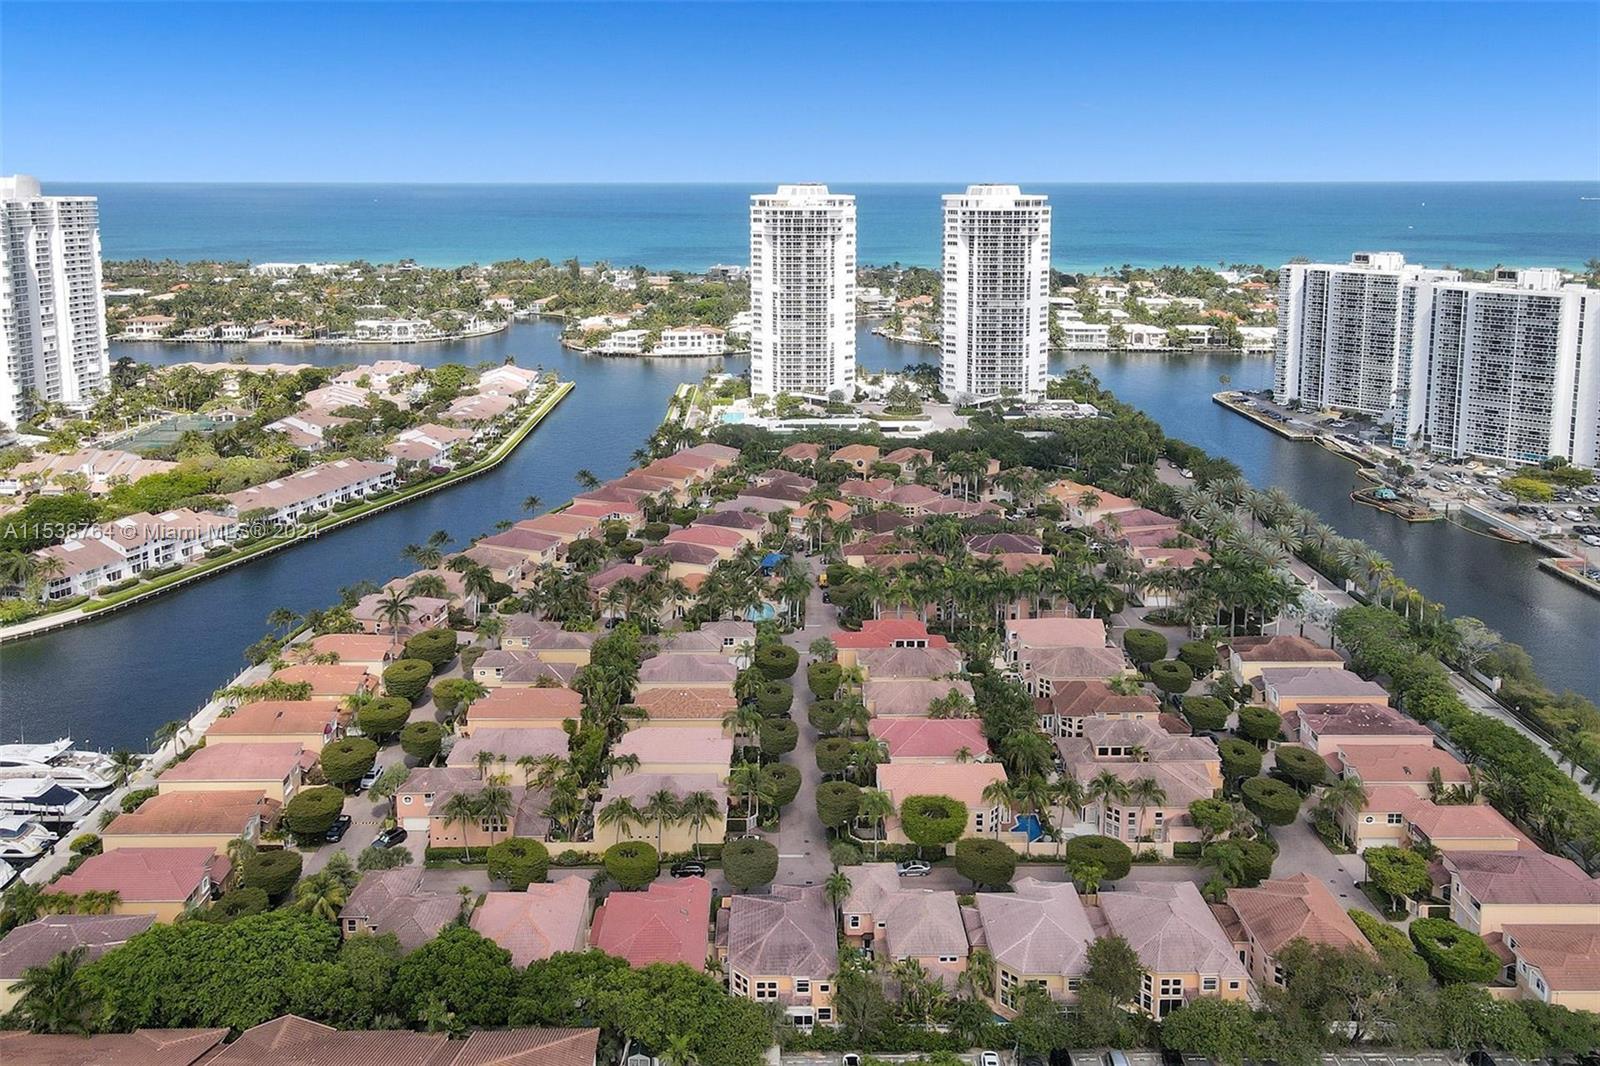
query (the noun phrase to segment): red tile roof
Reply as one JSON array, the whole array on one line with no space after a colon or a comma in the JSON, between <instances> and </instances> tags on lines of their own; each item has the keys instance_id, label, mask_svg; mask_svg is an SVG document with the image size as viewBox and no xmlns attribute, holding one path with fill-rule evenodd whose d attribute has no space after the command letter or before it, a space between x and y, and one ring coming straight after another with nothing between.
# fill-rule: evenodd
<instances>
[{"instance_id":1,"label":"red tile roof","mask_svg":"<svg viewBox=\"0 0 1600 1066\"><path fill-rule=\"evenodd\" d=\"M703 971L708 945L711 887L704 878L694 877L670 883L654 882L643 892L613 892L593 915L589 944L639 967L659 962L684 964Z\"/></svg>"}]
</instances>

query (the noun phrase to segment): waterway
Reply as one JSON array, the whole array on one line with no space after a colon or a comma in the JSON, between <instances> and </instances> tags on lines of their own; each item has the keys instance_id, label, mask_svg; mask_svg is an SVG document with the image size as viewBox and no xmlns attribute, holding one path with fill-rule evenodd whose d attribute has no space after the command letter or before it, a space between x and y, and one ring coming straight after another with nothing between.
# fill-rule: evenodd
<instances>
[{"instance_id":1,"label":"waterway","mask_svg":"<svg viewBox=\"0 0 1600 1066\"><path fill-rule=\"evenodd\" d=\"M300 611L328 605L339 587L361 580L384 581L411 570L400 549L442 528L460 544L504 518L515 518L530 493L552 507L577 491L573 473L583 467L605 478L621 473L659 420L674 389L724 361L619 360L578 355L559 348L555 325L532 322L490 337L447 345L248 348L251 360L333 364L396 357L421 363L499 361L510 355L576 382L578 387L499 468L461 485L116 614L31 640L0 646L0 741L73 735L88 746L142 746L160 723L191 714L243 666L242 652L264 633L266 613L280 606ZM1348 500L1356 481L1353 465L1314 444L1287 441L1210 402L1224 374L1235 388L1263 388L1270 375L1269 361L1228 355L1182 357L1075 353L1053 359L1053 370L1086 363L1116 395L1154 416L1168 432L1235 461L1255 486L1279 485L1346 535L1361 537L1393 561L1397 573L1454 613L1473 614L1528 649L1551 686L1572 688L1600 701L1600 601L1538 570L1534 552L1440 523L1412 527ZM156 363L229 359L239 348L141 344L114 346L112 354ZM888 368L936 358L932 350L888 343L862 330L857 358L864 369ZM729 370L743 370L743 359L727 359Z\"/></svg>"}]
</instances>

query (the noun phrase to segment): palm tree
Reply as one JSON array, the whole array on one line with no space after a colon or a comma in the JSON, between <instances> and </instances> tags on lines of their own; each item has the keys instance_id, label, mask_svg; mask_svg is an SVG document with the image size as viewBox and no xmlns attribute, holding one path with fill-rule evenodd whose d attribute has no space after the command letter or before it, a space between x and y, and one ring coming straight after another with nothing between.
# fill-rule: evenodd
<instances>
[{"instance_id":1,"label":"palm tree","mask_svg":"<svg viewBox=\"0 0 1600 1066\"><path fill-rule=\"evenodd\" d=\"M667 1038L667 1043L661 1054L662 1061L669 1066L699 1066L700 1059L693 1049L689 1038L681 1034L670 1034Z\"/></svg>"},{"instance_id":2,"label":"palm tree","mask_svg":"<svg viewBox=\"0 0 1600 1066\"><path fill-rule=\"evenodd\" d=\"M605 828L616 827L619 841L630 836L634 828L643 824L647 819L631 798L624 796L618 796L599 809L596 816L597 824Z\"/></svg>"},{"instance_id":3,"label":"palm tree","mask_svg":"<svg viewBox=\"0 0 1600 1066\"><path fill-rule=\"evenodd\" d=\"M574 479L580 486L586 490L592 490L596 488L601 484L600 480L593 472L586 468L581 468L574 473Z\"/></svg>"},{"instance_id":4,"label":"palm tree","mask_svg":"<svg viewBox=\"0 0 1600 1066\"><path fill-rule=\"evenodd\" d=\"M64 952L45 964L25 970L20 980L9 987L17 997L13 1012L14 1017L34 1033L89 1035L90 1018L97 1006L97 997L83 979L80 972L89 952L86 946L78 946Z\"/></svg>"},{"instance_id":5,"label":"palm tree","mask_svg":"<svg viewBox=\"0 0 1600 1066\"><path fill-rule=\"evenodd\" d=\"M122 787L127 785L131 779L143 766L145 757L129 750L118 748L110 754L110 761L113 773L114 787Z\"/></svg>"},{"instance_id":6,"label":"palm tree","mask_svg":"<svg viewBox=\"0 0 1600 1066\"><path fill-rule=\"evenodd\" d=\"M542 503L542 499L537 495L528 495L522 502L522 509L527 513L531 514L537 512Z\"/></svg>"},{"instance_id":7,"label":"palm tree","mask_svg":"<svg viewBox=\"0 0 1600 1066\"><path fill-rule=\"evenodd\" d=\"M509 789L500 784L491 783L480 792L475 801L475 807L480 818L487 824L490 845L494 845L494 836L498 825L508 825L516 806Z\"/></svg>"},{"instance_id":8,"label":"palm tree","mask_svg":"<svg viewBox=\"0 0 1600 1066\"><path fill-rule=\"evenodd\" d=\"M1360 780L1355 778L1340 778L1327 786L1323 791L1318 801L1318 809L1327 811L1337 820L1351 819L1367 804L1368 794Z\"/></svg>"},{"instance_id":9,"label":"palm tree","mask_svg":"<svg viewBox=\"0 0 1600 1066\"><path fill-rule=\"evenodd\" d=\"M182 719L174 719L158 727L155 731L154 735L158 748L163 747L168 743L172 743L177 750L181 751L183 739L190 729L188 722Z\"/></svg>"},{"instance_id":10,"label":"palm tree","mask_svg":"<svg viewBox=\"0 0 1600 1066\"><path fill-rule=\"evenodd\" d=\"M836 913L836 924L840 922L842 903L848 898L852 888L852 883L848 875L836 867L824 882L824 890L827 897L834 906Z\"/></svg>"},{"instance_id":11,"label":"palm tree","mask_svg":"<svg viewBox=\"0 0 1600 1066\"><path fill-rule=\"evenodd\" d=\"M990 807L1008 810L1014 809L1017 802L1016 792L1008 781L1003 777L990 782L981 793L981 800ZM1000 831L1002 819L997 816L991 820L996 840Z\"/></svg>"},{"instance_id":12,"label":"palm tree","mask_svg":"<svg viewBox=\"0 0 1600 1066\"><path fill-rule=\"evenodd\" d=\"M409 544L400 551L403 557L416 563L420 569L435 569L443 559L443 550L452 541L450 535L445 530L435 530L422 545Z\"/></svg>"},{"instance_id":13,"label":"palm tree","mask_svg":"<svg viewBox=\"0 0 1600 1066\"><path fill-rule=\"evenodd\" d=\"M1089 782L1086 794L1089 801L1099 803L1102 809L1101 832L1105 833L1106 827L1105 811L1111 803L1126 804L1130 796L1130 787L1111 770L1103 770Z\"/></svg>"},{"instance_id":14,"label":"palm tree","mask_svg":"<svg viewBox=\"0 0 1600 1066\"><path fill-rule=\"evenodd\" d=\"M697 859L701 833L715 819L724 813L721 805L712 793L702 790L697 790L685 796L680 806L679 814L682 819L688 822L694 834L694 853Z\"/></svg>"},{"instance_id":15,"label":"palm tree","mask_svg":"<svg viewBox=\"0 0 1600 1066\"><path fill-rule=\"evenodd\" d=\"M338 878L327 872L321 872L305 878L295 886L294 908L331 921L336 921L347 899L346 887Z\"/></svg>"},{"instance_id":16,"label":"palm tree","mask_svg":"<svg viewBox=\"0 0 1600 1066\"><path fill-rule=\"evenodd\" d=\"M458 792L451 795L439 810L444 826L458 825L462 826L462 843L464 855L470 862L470 849L468 843L470 827L479 820L478 804L475 798L463 792Z\"/></svg>"},{"instance_id":17,"label":"palm tree","mask_svg":"<svg viewBox=\"0 0 1600 1066\"><path fill-rule=\"evenodd\" d=\"M641 811L645 818L655 822L657 830L657 852L660 853L665 824L677 822L681 816L681 805L676 795L669 788L662 788L651 793Z\"/></svg>"},{"instance_id":18,"label":"palm tree","mask_svg":"<svg viewBox=\"0 0 1600 1066\"><path fill-rule=\"evenodd\" d=\"M378 618L390 627L392 636L391 648L398 647L400 627L410 622L413 612L411 593L392 587L382 594L377 605Z\"/></svg>"},{"instance_id":19,"label":"palm tree","mask_svg":"<svg viewBox=\"0 0 1600 1066\"><path fill-rule=\"evenodd\" d=\"M872 847L873 859L877 859L879 842L882 836L881 825L883 820L895 814L895 805L891 795L886 791L874 788L862 789L858 812L859 816L868 820L873 832Z\"/></svg>"},{"instance_id":20,"label":"palm tree","mask_svg":"<svg viewBox=\"0 0 1600 1066\"><path fill-rule=\"evenodd\" d=\"M1154 779L1146 777L1138 780L1129 788L1130 799L1138 806L1139 816L1138 828L1140 836L1148 836L1154 840L1154 835L1146 830L1145 821L1145 814L1148 807L1161 805L1167 800L1166 790Z\"/></svg>"}]
</instances>

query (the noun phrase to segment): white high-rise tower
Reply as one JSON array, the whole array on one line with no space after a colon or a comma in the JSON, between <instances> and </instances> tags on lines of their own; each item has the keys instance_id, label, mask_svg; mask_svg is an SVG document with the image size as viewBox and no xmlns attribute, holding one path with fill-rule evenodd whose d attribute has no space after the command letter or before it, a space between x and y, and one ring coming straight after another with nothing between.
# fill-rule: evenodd
<instances>
[{"instance_id":1,"label":"white high-rise tower","mask_svg":"<svg viewBox=\"0 0 1600 1066\"><path fill-rule=\"evenodd\" d=\"M970 185L965 193L943 196L943 288L942 389L952 397L983 398L1010 395L1029 398L1043 394L1047 375L1051 213L1046 196L1023 194L1017 185Z\"/></svg>"},{"instance_id":2,"label":"white high-rise tower","mask_svg":"<svg viewBox=\"0 0 1600 1066\"><path fill-rule=\"evenodd\" d=\"M775 195L752 196L750 272L752 323L751 352L752 393L769 396L784 392L824 397L837 390L851 396L855 378L856 213L854 196L830 193L825 184L780 185Z\"/></svg>"},{"instance_id":3,"label":"white high-rise tower","mask_svg":"<svg viewBox=\"0 0 1600 1066\"><path fill-rule=\"evenodd\" d=\"M96 198L43 196L36 178L18 175L0 178L0 422L12 427L42 404L61 403L71 407L83 407L107 386L109 373Z\"/></svg>"}]
</instances>

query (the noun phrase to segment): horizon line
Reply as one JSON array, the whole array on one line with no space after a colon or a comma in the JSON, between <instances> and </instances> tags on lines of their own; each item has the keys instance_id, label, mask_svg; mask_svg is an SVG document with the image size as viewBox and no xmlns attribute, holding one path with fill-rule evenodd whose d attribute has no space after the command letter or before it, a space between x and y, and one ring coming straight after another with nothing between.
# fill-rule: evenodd
<instances>
[{"instance_id":1,"label":"horizon line","mask_svg":"<svg viewBox=\"0 0 1600 1066\"><path fill-rule=\"evenodd\" d=\"M233 179L147 179L38 178L42 184L153 185L329 186L462 187L656 186L661 187L736 186L790 184L794 182L719 180L600 180L505 181L441 180L426 181L285 179L263 180ZM1089 187L1094 186L1176 186L1364 185L1478 185L1600 184L1600 177L1571 177L1567 178L1371 179L1128 180L1012 180L1001 184ZM858 186L964 186L983 182L926 180L881 180L859 181L844 179L840 184ZM24 170L10 173L36 175ZM818 183L832 185L832 181Z\"/></svg>"}]
</instances>

